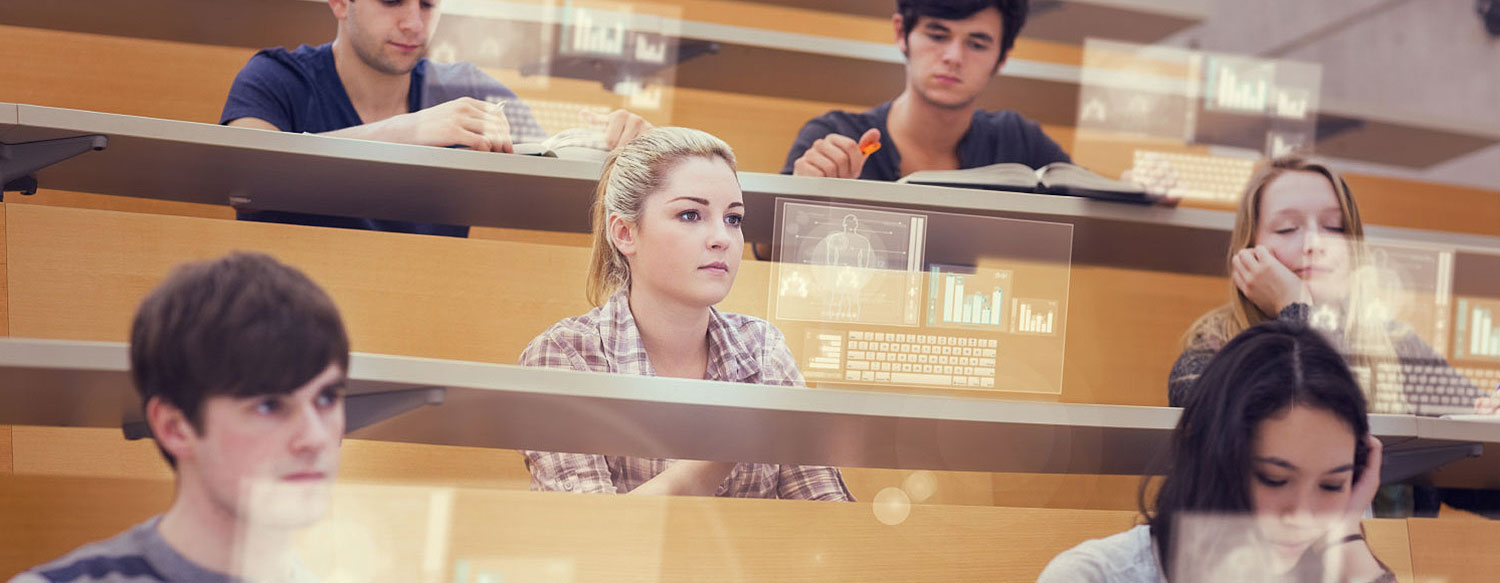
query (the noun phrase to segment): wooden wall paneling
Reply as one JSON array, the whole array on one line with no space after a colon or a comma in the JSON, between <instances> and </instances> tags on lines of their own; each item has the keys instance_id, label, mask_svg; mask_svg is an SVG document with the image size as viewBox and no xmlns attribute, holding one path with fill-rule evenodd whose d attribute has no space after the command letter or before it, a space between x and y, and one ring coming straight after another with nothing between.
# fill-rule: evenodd
<instances>
[{"instance_id":1,"label":"wooden wall paneling","mask_svg":"<svg viewBox=\"0 0 1500 583\"><path fill-rule=\"evenodd\" d=\"M1412 548L1410 542L1407 521L1399 519L1365 519L1363 523L1368 543L1373 553L1394 572L1401 583L1409 583L1414 580Z\"/></svg>"},{"instance_id":2,"label":"wooden wall paneling","mask_svg":"<svg viewBox=\"0 0 1500 583\"><path fill-rule=\"evenodd\" d=\"M1494 581L1496 573L1500 573L1500 555L1491 551L1492 542L1500 539L1500 523L1491 520L1438 518L1434 519L1412 518L1407 520L1414 580L1420 583L1461 583Z\"/></svg>"},{"instance_id":3,"label":"wooden wall paneling","mask_svg":"<svg viewBox=\"0 0 1500 583\"><path fill-rule=\"evenodd\" d=\"M682 497L599 496L469 489L342 485L336 488L329 516L300 536L299 553L314 572L342 581L454 580L458 564L471 571L510 575L506 580L528 580L515 575L559 570L568 576L544 580L600 581L643 580L686 581L846 580L939 579L1033 580L1050 558L1082 541L1129 529L1135 517L1127 512L913 505L904 516L881 505ZM171 481L17 476L0 478L0 572L12 573L54 558L79 545L108 537L168 508L172 496Z\"/></svg>"},{"instance_id":4,"label":"wooden wall paneling","mask_svg":"<svg viewBox=\"0 0 1500 583\"><path fill-rule=\"evenodd\" d=\"M356 351L512 363L529 340L559 319L583 313L588 308L582 292L589 251L582 247L501 241L479 241L23 205L10 208L12 331L16 336L89 340L124 340L134 305L178 262L219 256L233 249L260 249L304 270L328 289L346 317ZM1165 404L1165 378L1180 349L1179 336L1198 315L1217 304L1226 284L1217 278L1083 266L1073 269L1063 399L1067 401L1147 405ZM743 262L737 285L720 309L764 317L768 302L769 263Z\"/></svg>"},{"instance_id":5,"label":"wooden wall paneling","mask_svg":"<svg viewBox=\"0 0 1500 583\"><path fill-rule=\"evenodd\" d=\"M0 336L9 336L9 283L8 232L6 228L6 214L7 204L0 202Z\"/></svg>"},{"instance_id":6,"label":"wooden wall paneling","mask_svg":"<svg viewBox=\"0 0 1500 583\"><path fill-rule=\"evenodd\" d=\"M997 505L991 486L991 474L979 472L965 472L863 468L846 467L841 469L846 485L857 501L873 502L880 493L889 489L895 489L888 494L900 496L914 504L989 506ZM1011 506L1028 506L1025 504L1000 504Z\"/></svg>"},{"instance_id":7,"label":"wooden wall paneling","mask_svg":"<svg viewBox=\"0 0 1500 583\"><path fill-rule=\"evenodd\" d=\"M0 72L9 80L0 90L0 100L214 123L234 75L254 51L247 49L0 26L0 35L12 41L0 47ZM734 145L744 171L778 172L798 129L808 120L831 109L862 110L875 104L843 104L757 97L677 88L669 93L670 110L638 112L655 121L706 129ZM1368 223L1484 234L1491 234L1500 210L1494 191L1353 175L1349 177ZM527 98L625 107L624 98L609 92L596 82L569 79L523 78L516 72L489 71ZM1112 178L1128 167L1135 142L1103 146L1070 137L1067 127L1049 126L1044 129L1080 162ZM38 195L38 201L98 208L206 216L228 216L228 208L203 209L137 201L129 198L94 200L78 195ZM683 0L680 4L688 14L725 14L744 20L744 14L768 15L756 20L772 30L796 25L778 11L795 9L766 6L737 6L745 3ZM1022 58L1061 63L1082 62L1077 47L1021 38L1014 53ZM889 23L876 18L860 35L882 38ZM1152 143L1142 145L1157 149L1198 151L1188 146ZM843 34L834 30L820 30L823 35ZM1189 206L1227 207L1221 203ZM833 18L864 18L829 14Z\"/></svg>"},{"instance_id":8,"label":"wooden wall paneling","mask_svg":"<svg viewBox=\"0 0 1500 583\"><path fill-rule=\"evenodd\" d=\"M1206 312L1227 300L1229 281L1221 277L1123 269L1104 266L1073 265L1069 291L1063 401L1140 405L1167 405L1167 376L1182 348L1181 338L1193 321Z\"/></svg>"},{"instance_id":9,"label":"wooden wall paneling","mask_svg":"<svg viewBox=\"0 0 1500 583\"><path fill-rule=\"evenodd\" d=\"M13 430L11 426L0 425L0 475L8 475L13 473Z\"/></svg>"},{"instance_id":10,"label":"wooden wall paneling","mask_svg":"<svg viewBox=\"0 0 1500 583\"><path fill-rule=\"evenodd\" d=\"M94 478L113 478L147 480L173 480L174 474L151 440L127 441L119 428L97 428L14 426L12 430L14 442L14 473L19 476L48 476Z\"/></svg>"},{"instance_id":11,"label":"wooden wall paneling","mask_svg":"<svg viewBox=\"0 0 1500 583\"><path fill-rule=\"evenodd\" d=\"M353 439L346 439L342 446L339 479L346 482L403 484L524 490L529 487L529 476L520 453L512 450L415 444ZM15 453L14 475L107 479L136 479L169 480L175 475L150 440L126 441L119 429L66 427L0 426L0 443L7 457L11 451L12 433Z\"/></svg>"},{"instance_id":12,"label":"wooden wall paneling","mask_svg":"<svg viewBox=\"0 0 1500 583\"><path fill-rule=\"evenodd\" d=\"M864 581L976 580L995 581L1033 581L1053 556L1085 540L1110 535L1130 528L1134 516L1123 512L941 506L912 506L904 520L898 509L882 503L826 506L808 502L736 504L687 504L675 501L665 531L669 538L662 569L662 580L691 581L711 578L713 573L726 573L734 581L831 580ZM694 530L701 534L695 537L682 536Z\"/></svg>"},{"instance_id":13,"label":"wooden wall paneling","mask_svg":"<svg viewBox=\"0 0 1500 583\"><path fill-rule=\"evenodd\" d=\"M990 473L994 505L1012 507L1138 511L1137 497L1142 481L1140 476L1111 475L1016 473ZM1151 500L1160 481L1155 479L1147 493L1147 501Z\"/></svg>"},{"instance_id":14,"label":"wooden wall paneling","mask_svg":"<svg viewBox=\"0 0 1500 583\"><path fill-rule=\"evenodd\" d=\"M89 340L123 340L136 303L178 262L215 257L234 249L261 249L303 269L328 289L343 310L356 350L476 361L513 363L528 341L557 320L587 311L582 291L589 250L583 247L503 241L479 241L23 205L10 208L11 329L16 336ZM1165 378L1180 349L1179 338L1195 318L1218 302L1227 284L1218 278L1075 265L1073 269L1063 399L1067 401L1147 405L1165 404ZM721 309L764 317L768 302L769 263L743 262L737 285Z\"/></svg>"},{"instance_id":15,"label":"wooden wall paneling","mask_svg":"<svg viewBox=\"0 0 1500 583\"><path fill-rule=\"evenodd\" d=\"M136 303L179 262L217 257L237 248L267 252L303 270L330 291L344 315L356 351L506 363L513 363L528 340L558 319L587 310L582 291L587 249L551 245L458 239L37 206L29 206L12 210L13 330L16 336L123 341Z\"/></svg>"},{"instance_id":16,"label":"wooden wall paneling","mask_svg":"<svg viewBox=\"0 0 1500 583\"><path fill-rule=\"evenodd\" d=\"M0 86L0 102L13 102L209 123L217 123L234 76L256 51L252 49L203 45L6 26L0 27L0 67L7 82Z\"/></svg>"},{"instance_id":17,"label":"wooden wall paneling","mask_svg":"<svg viewBox=\"0 0 1500 583\"><path fill-rule=\"evenodd\" d=\"M227 205L214 205L133 197L55 190L42 188L35 195L23 196L12 194L11 203L69 207L116 211L174 215L231 220L235 218L235 210Z\"/></svg>"},{"instance_id":18,"label":"wooden wall paneling","mask_svg":"<svg viewBox=\"0 0 1500 583\"><path fill-rule=\"evenodd\" d=\"M0 475L0 576L9 577L21 571L55 559L85 543L110 537L169 508L173 494L173 483L168 480L130 480L64 479L45 477Z\"/></svg>"},{"instance_id":19,"label":"wooden wall paneling","mask_svg":"<svg viewBox=\"0 0 1500 583\"><path fill-rule=\"evenodd\" d=\"M0 336L8 336L9 320L9 294L6 245L6 207L5 203L0 203ZM8 474L12 472L12 434L10 426L0 426L0 474Z\"/></svg>"}]
</instances>

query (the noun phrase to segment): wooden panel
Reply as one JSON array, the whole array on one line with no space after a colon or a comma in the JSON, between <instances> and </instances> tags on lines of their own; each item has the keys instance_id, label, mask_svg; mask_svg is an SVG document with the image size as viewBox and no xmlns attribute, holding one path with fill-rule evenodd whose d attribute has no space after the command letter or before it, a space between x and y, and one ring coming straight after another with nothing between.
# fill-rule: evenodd
<instances>
[{"instance_id":1,"label":"wooden panel","mask_svg":"<svg viewBox=\"0 0 1500 583\"><path fill-rule=\"evenodd\" d=\"M12 428L14 443L14 472L18 475L122 478L172 481L174 474L151 440L126 441L120 429L95 428L16 426Z\"/></svg>"},{"instance_id":2,"label":"wooden panel","mask_svg":"<svg viewBox=\"0 0 1500 583\"><path fill-rule=\"evenodd\" d=\"M1431 184L1401 179L1354 175L1345 175L1351 190L1357 198L1363 220L1368 225L1373 224L1478 234L1492 236L1497 232L1496 225L1500 223L1500 191Z\"/></svg>"},{"instance_id":3,"label":"wooden panel","mask_svg":"<svg viewBox=\"0 0 1500 583\"><path fill-rule=\"evenodd\" d=\"M356 351L506 363L514 362L528 341L555 321L587 311L582 291L589 250L583 247L503 241L480 241L23 205L10 208L11 330L16 336L92 340L124 340L136 302L178 262L217 256L234 249L260 249L303 269L328 289L345 315ZM1216 303L1227 284L1217 278L1079 266L1073 270L1063 399L1068 401L1149 405L1165 404L1166 374L1180 349L1179 337L1191 321ZM768 262L744 262L734 290L721 309L764 317L768 302Z\"/></svg>"},{"instance_id":4,"label":"wooden panel","mask_svg":"<svg viewBox=\"0 0 1500 583\"><path fill-rule=\"evenodd\" d=\"M1038 474L992 473L992 486L994 505L1001 506L1041 508L1064 508L1139 512L1138 495L1142 479L1138 476L1059 474ZM1147 492L1147 501L1152 500L1160 481L1155 481Z\"/></svg>"},{"instance_id":5,"label":"wooden panel","mask_svg":"<svg viewBox=\"0 0 1500 583\"><path fill-rule=\"evenodd\" d=\"M1002 474L847 468L843 469L847 485L858 500L869 502L884 488L900 488L913 503L1134 511L1139 478L1128 476L1080 476L1037 474ZM428 445L348 439L344 441L339 480L360 483L417 484L521 490L529 488L529 476L520 453L509 450ZM138 479L171 479L172 472L149 441L125 441L116 429L18 426L14 428L15 474L24 475ZM10 434L10 428L0 435L0 446Z\"/></svg>"},{"instance_id":6,"label":"wooden panel","mask_svg":"<svg viewBox=\"0 0 1500 583\"><path fill-rule=\"evenodd\" d=\"M417 484L454 487L528 490L530 476L521 453L511 450L466 447L444 446L346 439L343 444L338 480L346 482L397 484Z\"/></svg>"},{"instance_id":7,"label":"wooden panel","mask_svg":"<svg viewBox=\"0 0 1500 583\"><path fill-rule=\"evenodd\" d=\"M181 120L216 123L236 72L255 54L253 49L211 46L13 27L0 25L0 62L6 83L0 85L0 101L24 103Z\"/></svg>"},{"instance_id":8,"label":"wooden panel","mask_svg":"<svg viewBox=\"0 0 1500 583\"><path fill-rule=\"evenodd\" d=\"M1229 284L1227 278L1091 266L1073 265L1070 282L1063 401L1166 406L1169 370L1182 350L1182 335L1196 318L1226 300Z\"/></svg>"},{"instance_id":9,"label":"wooden panel","mask_svg":"<svg viewBox=\"0 0 1500 583\"><path fill-rule=\"evenodd\" d=\"M12 194L11 203L18 204L30 204L158 214L163 214L232 220L236 217L232 207L194 203L86 193L41 189L35 195L23 196Z\"/></svg>"},{"instance_id":10,"label":"wooden panel","mask_svg":"<svg viewBox=\"0 0 1500 583\"><path fill-rule=\"evenodd\" d=\"M469 238L478 239L566 246L588 248L592 242L591 235L586 233L578 233L483 227L471 227Z\"/></svg>"},{"instance_id":11,"label":"wooden panel","mask_svg":"<svg viewBox=\"0 0 1500 583\"><path fill-rule=\"evenodd\" d=\"M342 531L370 533L363 543L385 559L380 571L416 580L422 561L432 559L432 537L422 535L435 523L448 527L447 544L437 547L449 566L464 561L470 569L521 580L517 572L560 568L551 581L632 581L973 580L1032 581L1053 555L1082 541L1126 529L1133 519L1129 513L915 505L904 519L883 523L874 516L877 505L696 498L650 498L460 491L450 501L426 492L368 492L374 501L336 502L335 515L344 509ZM360 551L344 543L325 551L350 553L357 565ZM354 571L350 578L367 581L377 573ZM307 538L335 542L336 535ZM381 507L379 516L359 509ZM388 508L408 515L397 519Z\"/></svg>"},{"instance_id":12,"label":"wooden panel","mask_svg":"<svg viewBox=\"0 0 1500 583\"><path fill-rule=\"evenodd\" d=\"M895 489L913 504L972 505L991 506L996 504L990 483L991 479L989 473L859 468L841 468L846 485L857 501L873 502L880 493L888 489ZM1010 506L1027 506L1024 504L1004 504Z\"/></svg>"},{"instance_id":13,"label":"wooden panel","mask_svg":"<svg viewBox=\"0 0 1500 583\"><path fill-rule=\"evenodd\" d=\"M6 222L6 203L0 203L0 336L9 336L9 274L8 267L9 261L8 254Z\"/></svg>"},{"instance_id":14,"label":"wooden panel","mask_svg":"<svg viewBox=\"0 0 1500 583\"><path fill-rule=\"evenodd\" d=\"M110 537L125 529L167 509L173 497L173 483L169 480L109 480L44 478L0 475L0 573L5 577L56 558L85 543Z\"/></svg>"},{"instance_id":15,"label":"wooden panel","mask_svg":"<svg viewBox=\"0 0 1500 583\"><path fill-rule=\"evenodd\" d=\"M587 501L601 509L581 517L565 510L566 496L513 496L535 503L534 512L519 513L498 504L481 506L459 498L463 519L454 523L451 556L493 556L497 549L521 549L515 554L567 558L580 544L618 550L621 540L645 541L645 548L629 553L624 548L608 557L579 556L576 580L747 581L997 580L1032 581L1053 555L1082 541L1126 529L1133 519L1128 513L914 505L904 519L885 525L874 516L880 505L679 498L667 501L665 517L656 519L660 502L620 497ZM553 539L559 515L567 518L571 531L588 536L588 543L570 538ZM605 512L629 509L638 517L626 522ZM534 533L554 529L542 540ZM505 528L495 528L496 521L506 522ZM659 552L650 547L660 539ZM498 502L505 497L484 495Z\"/></svg>"},{"instance_id":16,"label":"wooden panel","mask_svg":"<svg viewBox=\"0 0 1500 583\"><path fill-rule=\"evenodd\" d=\"M0 474L9 474L13 473L13 449L12 426L0 426Z\"/></svg>"},{"instance_id":17,"label":"wooden panel","mask_svg":"<svg viewBox=\"0 0 1500 583\"><path fill-rule=\"evenodd\" d=\"M1412 553L1408 532L1407 521L1398 519L1365 519L1363 523L1368 543L1373 553L1393 571L1400 582L1407 583L1414 581Z\"/></svg>"},{"instance_id":18,"label":"wooden panel","mask_svg":"<svg viewBox=\"0 0 1500 583\"><path fill-rule=\"evenodd\" d=\"M1412 519L1407 520L1410 540L1412 568L1414 580L1420 583L1458 583L1495 581L1495 573L1500 572L1500 554L1493 552L1493 542L1500 539L1500 523L1488 520Z\"/></svg>"},{"instance_id":19,"label":"wooden panel","mask_svg":"<svg viewBox=\"0 0 1500 583\"><path fill-rule=\"evenodd\" d=\"M356 351L513 363L528 340L558 319L587 310L582 290L587 252L581 248L509 242L460 240L445 238L24 205L11 209L12 331L20 337L124 340L135 305L176 263L214 257L236 249L262 250L302 269L328 289L343 312Z\"/></svg>"},{"instance_id":20,"label":"wooden panel","mask_svg":"<svg viewBox=\"0 0 1500 583\"><path fill-rule=\"evenodd\" d=\"M428 445L348 439L343 442L339 475L341 481L507 489L527 489L529 476L520 453L510 450ZM4 428L0 441L9 456L10 434L14 433L15 475L91 478L171 480L174 474L150 440L126 441L118 429L95 428L17 426Z\"/></svg>"},{"instance_id":21,"label":"wooden panel","mask_svg":"<svg viewBox=\"0 0 1500 583\"><path fill-rule=\"evenodd\" d=\"M521 571L560 565L573 576L545 580L608 581L932 580L1033 580L1052 556L1085 540L1128 529L1134 516L1119 512L937 506L914 506L906 518L889 525L876 520L874 505L727 499L565 495L522 492L345 486L336 490L330 517L301 536L301 554L310 568L332 580L455 580L451 569L462 560L473 570L516 575ZM53 558L85 542L107 537L165 509L171 501L169 481L0 477L0 572L15 572ZM438 567L434 578L421 577L429 564Z\"/></svg>"},{"instance_id":22,"label":"wooden panel","mask_svg":"<svg viewBox=\"0 0 1500 583\"><path fill-rule=\"evenodd\" d=\"M0 68L8 82L0 87L0 100L214 123L233 77L253 50L0 26L0 35L11 41L0 46ZM744 171L778 172L798 129L809 119L832 109L862 110L874 104L843 104L738 95L712 91L677 89L670 92L668 111L639 111L653 121L700 128L720 136L735 146ZM1491 234L1500 205L1493 191L1351 175L1350 182L1360 199L1367 223L1483 234ZM551 100L621 107L625 102L595 82L567 79L522 78L516 72L490 71L530 100ZM719 17L740 21L753 17L752 25L776 28L802 26L795 21L777 26L782 11L807 12L797 9L704 0L684 0L679 4L691 17L712 22ZM1111 177L1128 168L1130 143L1101 154L1098 148L1076 144L1066 128L1049 126L1044 129L1080 161ZM1077 62L1076 47L1022 38L1015 53L1022 58L1061 63ZM202 211L154 206L141 208L124 199L109 204L89 203L94 208L202 215ZM884 38L887 22L862 22L855 37ZM821 29L814 33L839 36L845 28ZM1145 144L1151 148L1177 150L1160 144ZM26 50L21 47L49 47L46 51ZM824 15L831 18L852 18L845 15ZM154 65L170 62L170 69Z\"/></svg>"}]
</instances>

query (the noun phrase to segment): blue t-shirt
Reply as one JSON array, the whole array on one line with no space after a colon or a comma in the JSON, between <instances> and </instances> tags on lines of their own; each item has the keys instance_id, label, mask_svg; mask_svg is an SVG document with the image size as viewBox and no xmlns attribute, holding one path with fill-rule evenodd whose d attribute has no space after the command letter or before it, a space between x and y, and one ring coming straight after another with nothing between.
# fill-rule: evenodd
<instances>
[{"instance_id":1,"label":"blue t-shirt","mask_svg":"<svg viewBox=\"0 0 1500 583\"><path fill-rule=\"evenodd\" d=\"M331 43L314 47L303 45L294 50L277 47L259 51L238 74L234 81L220 119L221 125L247 116L261 119L286 132L322 133L363 125L337 73ZM530 110L512 91L470 63L443 64L422 59L412 71L408 110L414 112L462 97L491 101L510 100L504 110L515 143L542 141L546 137ZM467 226L445 225L272 211L242 211L237 213L241 220L465 237L469 231Z\"/></svg>"},{"instance_id":2,"label":"blue t-shirt","mask_svg":"<svg viewBox=\"0 0 1500 583\"><path fill-rule=\"evenodd\" d=\"M961 170L1001 163L1020 163L1036 169L1054 162L1071 162L1070 157L1033 122L1010 110L991 112L975 110L970 127L957 145ZM892 139L886 124L892 102L886 102L866 112L858 113L831 111L808 122L801 130L787 157L781 173L792 174L794 164L815 141L835 132L857 140L869 129L876 128L881 132L881 149L870 156L863 167L860 178L868 180L897 181L900 177L901 156Z\"/></svg>"}]
</instances>

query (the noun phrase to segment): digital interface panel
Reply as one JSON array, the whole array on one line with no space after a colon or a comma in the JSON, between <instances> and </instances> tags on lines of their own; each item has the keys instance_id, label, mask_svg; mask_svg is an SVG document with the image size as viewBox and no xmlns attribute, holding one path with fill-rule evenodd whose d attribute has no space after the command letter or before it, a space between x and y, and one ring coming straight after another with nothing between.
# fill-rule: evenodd
<instances>
[{"instance_id":1,"label":"digital interface panel","mask_svg":"<svg viewBox=\"0 0 1500 583\"><path fill-rule=\"evenodd\" d=\"M809 384L1052 393L1061 392L1072 233L1072 225L993 217L787 200L778 200L769 313L784 334Z\"/></svg>"}]
</instances>

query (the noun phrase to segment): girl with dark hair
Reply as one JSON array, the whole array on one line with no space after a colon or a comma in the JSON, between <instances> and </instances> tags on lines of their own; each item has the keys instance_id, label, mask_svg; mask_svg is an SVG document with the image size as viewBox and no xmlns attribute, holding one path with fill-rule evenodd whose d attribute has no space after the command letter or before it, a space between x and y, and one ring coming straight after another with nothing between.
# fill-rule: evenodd
<instances>
[{"instance_id":1,"label":"girl with dark hair","mask_svg":"<svg viewBox=\"0 0 1500 583\"><path fill-rule=\"evenodd\" d=\"M1243 331L1216 354L1198 380L1172 436L1166 477L1151 508L1141 508L1146 523L1120 534L1082 544L1054 558L1038 580L1042 582L1136 582L1222 580L1221 575L1234 574L1236 580L1261 580L1242 568L1264 569L1272 580L1309 581L1394 581L1394 575L1374 557L1363 537L1359 521L1379 485L1381 442L1369 434L1365 398L1339 353L1319 333L1299 323L1271 320ZM1184 524L1253 524L1243 529L1209 529L1208 535L1179 536Z\"/></svg>"}]
</instances>

